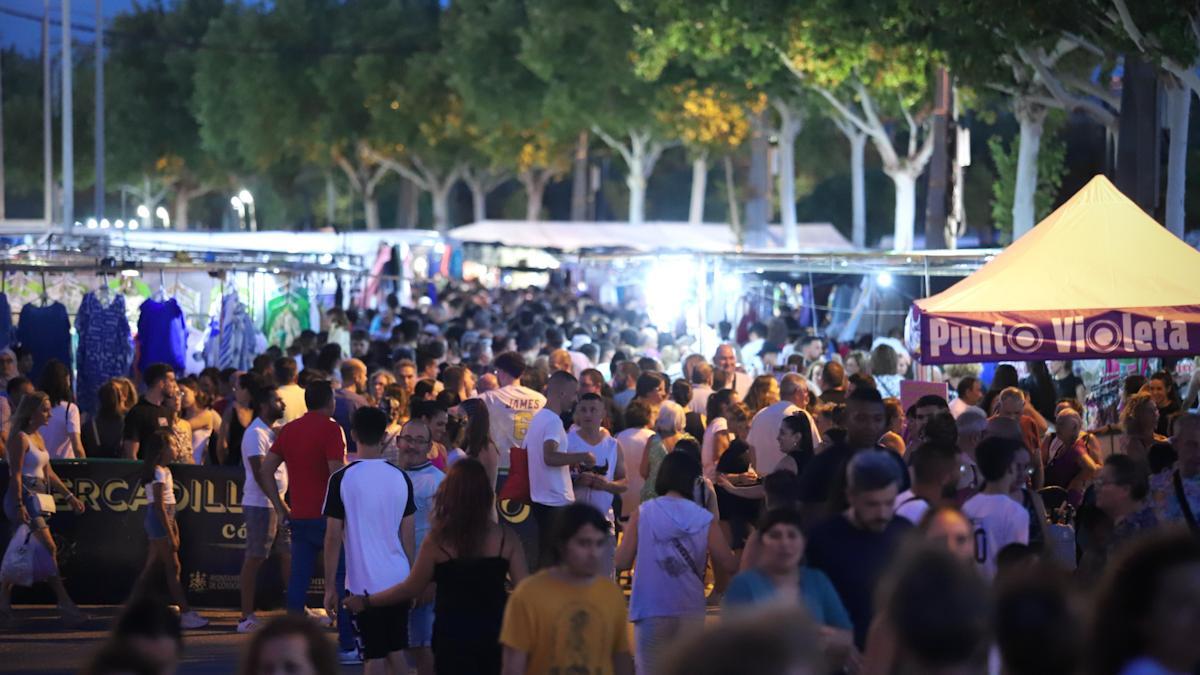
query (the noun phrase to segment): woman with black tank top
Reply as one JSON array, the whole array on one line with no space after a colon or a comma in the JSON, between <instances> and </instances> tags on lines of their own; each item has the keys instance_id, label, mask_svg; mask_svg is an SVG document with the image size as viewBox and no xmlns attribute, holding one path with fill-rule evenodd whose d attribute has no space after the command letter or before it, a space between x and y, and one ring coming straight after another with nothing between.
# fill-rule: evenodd
<instances>
[{"instance_id":1,"label":"woman with black tank top","mask_svg":"<svg viewBox=\"0 0 1200 675\"><path fill-rule=\"evenodd\" d=\"M218 447L223 450L215 463L226 466L242 466L241 446L243 437L247 428L254 421L254 411L250 406L252 390L261 385L263 378L253 373L243 373L238 376L233 393L233 403L226 408L221 425L221 442Z\"/></svg>"},{"instance_id":2,"label":"woman with black tank top","mask_svg":"<svg viewBox=\"0 0 1200 675\"><path fill-rule=\"evenodd\" d=\"M507 580L515 587L528 573L520 540L507 527L490 521L494 496L484 466L475 458L464 458L454 463L438 490L431 519L432 529L422 545L409 575L403 582L378 593L347 596L345 606L352 611L359 612L366 608L392 605L410 601L420 596L431 582L435 583L433 648L436 674L441 675L474 674L499 674L501 670L501 650L499 638L507 597Z\"/></svg>"}]
</instances>

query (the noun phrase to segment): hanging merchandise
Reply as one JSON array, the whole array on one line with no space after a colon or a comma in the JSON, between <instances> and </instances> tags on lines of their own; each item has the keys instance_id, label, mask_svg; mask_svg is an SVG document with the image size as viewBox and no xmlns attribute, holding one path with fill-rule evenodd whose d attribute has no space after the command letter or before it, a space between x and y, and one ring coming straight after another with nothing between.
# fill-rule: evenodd
<instances>
[{"instance_id":1,"label":"hanging merchandise","mask_svg":"<svg viewBox=\"0 0 1200 675\"><path fill-rule=\"evenodd\" d=\"M311 328L311 306L307 289L291 289L289 283L285 292L273 298L266 303L263 329L269 344L286 349L303 331Z\"/></svg>"},{"instance_id":2,"label":"hanging merchandise","mask_svg":"<svg viewBox=\"0 0 1200 675\"><path fill-rule=\"evenodd\" d=\"M0 292L0 349L8 348L13 338L12 313L7 296L5 292Z\"/></svg>"},{"instance_id":3,"label":"hanging merchandise","mask_svg":"<svg viewBox=\"0 0 1200 675\"><path fill-rule=\"evenodd\" d=\"M125 298L120 294L113 295L108 305L96 293L90 292L82 298L76 317L75 326L78 337L76 390L80 409L87 413L95 413L98 408L97 392L102 384L113 377L124 376L128 374L133 354L129 323L125 313ZM107 295L107 288L100 294Z\"/></svg>"},{"instance_id":4,"label":"hanging merchandise","mask_svg":"<svg viewBox=\"0 0 1200 675\"><path fill-rule=\"evenodd\" d=\"M39 381L43 368L50 359L58 359L71 368L71 346L70 323L66 307L60 301L47 305L25 304L20 313L17 335L18 342L33 354L33 367L28 377L36 386Z\"/></svg>"},{"instance_id":5,"label":"hanging merchandise","mask_svg":"<svg viewBox=\"0 0 1200 675\"><path fill-rule=\"evenodd\" d=\"M259 352L259 334L243 303L238 296L236 290L230 289L222 298L220 316L211 326L212 331L205 349L205 361L211 366L219 368L234 368L240 370L248 370L252 367L254 358Z\"/></svg>"},{"instance_id":6,"label":"hanging merchandise","mask_svg":"<svg viewBox=\"0 0 1200 675\"><path fill-rule=\"evenodd\" d=\"M147 366L156 363L166 363L179 373L185 368L187 348L187 327L183 312L175 298L161 300L151 297L141 303L137 339L139 348L138 365L139 372L143 372Z\"/></svg>"}]
</instances>

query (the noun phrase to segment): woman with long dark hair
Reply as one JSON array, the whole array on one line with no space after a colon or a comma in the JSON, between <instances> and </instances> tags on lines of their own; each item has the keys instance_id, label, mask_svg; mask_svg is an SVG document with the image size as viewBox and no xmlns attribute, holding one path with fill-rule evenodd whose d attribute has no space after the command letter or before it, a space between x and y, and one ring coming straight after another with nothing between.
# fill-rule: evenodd
<instances>
[{"instance_id":1,"label":"woman with long dark hair","mask_svg":"<svg viewBox=\"0 0 1200 675\"><path fill-rule=\"evenodd\" d=\"M458 405L459 413L465 417L465 425L462 432L460 446L461 454L453 451L449 458L451 464L468 457L478 460L486 470L493 489L497 481L500 453L490 436L490 420L487 406L480 399L467 399Z\"/></svg>"},{"instance_id":2,"label":"woman with long dark hair","mask_svg":"<svg viewBox=\"0 0 1200 675\"><path fill-rule=\"evenodd\" d=\"M1010 387L1018 387L1019 383L1018 373L1015 367L1009 364L1001 364L996 367L989 387L980 406L989 417L995 414L994 405L995 401L1003 390Z\"/></svg>"},{"instance_id":3,"label":"woman with long dark hair","mask_svg":"<svg viewBox=\"0 0 1200 675\"><path fill-rule=\"evenodd\" d=\"M1170 436L1172 419L1182 410L1181 406L1178 388L1171 375L1163 371L1158 371L1151 375L1147 384L1149 393L1158 410L1158 421L1154 432L1162 436Z\"/></svg>"},{"instance_id":4,"label":"woman with long dark hair","mask_svg":"<svg viewBox=\"0 0 1200 675\"><path fill-rule=\"evenodd\" d=\"M9 485L4 498L4 513L14 528L23 524L29 527L32 535L47 551L54 562L54 573L46 579L56 595L62 619L67 626L78 626L88 620L69 596L57 572L57 547L46 521L48 515L41 510L42 497L52 495L51 489L56 489L67 496L72 509L77 513L83 513L83 503L71 493L55 473L50 463L50 457L37 431L45 425L51 414L51 406L48 398L42 391L24 395L11 420L5 455L9 469ZM4 584L0 592L0 625L11 620L11 584Z\"/></svg>"},{"instance_id":5,"label":"woman with long dark hair","mask_svg":"<svg viewBox=\"0 0 1200 675\"><path fill-rule=\"evenodd\" d=\"M1030 375L1020 380L1020 388L1027 392L1030 403L1045 419L1054 419L1055 405L1059 397L1054 380L1045 361L1032 361L1028 363Z\"/></svg>"},{"instance_id":6,"label":"woman with long dark hair","mask_svg":"<svg viewBox=\"0 0 1200 675\"><path fill-rule=\"evenodd\" d=\"M434 608L435 621L432 645L436 672L440 675L475 674L499 674L501 664L500 631L507 599L507 579L515 587L528 573L520 540L505 526L492 521L494 495L484 466L472 457L456 461L439 487L431 516L432 531L422 544L409 576L403 582L378 593L347 596L345 606L355 613L367 608L397 604L418 597L431 582L438 584Z\"/></svg>"},{"instance_id":7,"label":"woman with long dark hair","mask_svg":"<svg viewBox=\"0 0 1200 675\"><path fill-rule=\"evenodd\" d=\"M97 412L89 417L83 428L82 438L87 456L94 458L121 458L125 414L129 411L124 404L124 393L119 382L112 378L100 386L97 396L99 406Z\"/></svg>"},{"instance_id":8,"label":"woman with long dark hair","mask_svg":"<svg viewBox=\"0 0 1200 675\"><path fill-rule=\"evenodd\" d=\"M44 367L38 389L47 394L51 405L51 414L46 426L42 428L41 435L51 459L83 458L86 456L81 436L80 410L74 399L70 369L62 362L56 359L50 359Z\"/></svg>"}]
</instances>

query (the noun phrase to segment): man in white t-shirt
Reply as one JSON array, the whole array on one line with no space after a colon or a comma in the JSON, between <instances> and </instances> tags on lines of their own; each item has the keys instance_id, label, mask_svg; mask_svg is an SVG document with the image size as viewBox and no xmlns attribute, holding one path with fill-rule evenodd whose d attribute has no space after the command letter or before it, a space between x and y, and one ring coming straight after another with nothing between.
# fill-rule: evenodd
<instances>
[{"instance_id":1,"label":"man in white t-shirt","mask_svg":"<svg viewBox=\"0 0 1200 675\"><path fill-rule=\"evenodd\" d=\"M291 358L285 357L276 360L274 364L274 375L278 394L284 405L282 423L286 424L306 414L307 408L304 389L297 384L298 372L296 361Z\"/></svg>"},{"instance_id":2,"label":"man in white t-shirt","mask_svg":"<svg viewBox=\"0 0 1200 675\"><path fill-rule=\"evenodd\" d=\"M339 603L336 581L337 560L345 543L345 590L358 594L376 593L406 580L415 548L415 505L412 482L403 471L382 457L382 447L389 422L388 416L376 407L363 407L355 411L351 420L351 432L358 448L358 459L330 476L322 511L327 521L324 544L325 586L324 605L330 616L336 615ZM402 653L408 646L408 623L410 602L396 605L366 608L355 615L366 674L407 673L408 668ZM427 445L433 440L429 427L422 420L410 420L399 432L397 443L406 444L417 442Z\"/></svg>"},{"instance_id":3,"label":"man in white t-shirt","mask_svg":"<svg viewBox=\"0 0 1200 675\"><path fill-rule=\"evenodd\" d=\"M252 632L261 625L254 612L257 572L273 550L279 560L283 571L282 577L286 579L290 568L290 539L288 527L282 525L267 495L267 490L276 490L281 498L287 492L288 476L286 466L280 465L275 472L275 485L268 485L261 473L262 463L275 439L272 426L281 419L286 409L276 389L271 386L251 391L251 399L257 416L246 429L241 442L241 455L245 473L242 503L246 534L245 556L240 575L241 618L237 626L238 633Z\"/></svg>"},{"instance_id":4,"label":"man in white t-shirt","mask_svg":"<svg viewBox=\"0 0 1200 675\"><path fill-rule=\"evenodd\" d=\"M821 438L814 420L804 409L807 403L809 393L805 377L796 373L789 373L783 377L780 386L780 401L759 411L752 420L746 440L754 450L755 470L761 477L770 474L783 456L779 443L778 434L784 418L799 412L807 416L811 426L814 448L820 444Z\"/></svg>"},{"instance_id":5,"label":"man in white t-shirt","mask_svg":"<svg viewBox=\"0 0 1200 675\"><path fill-rule=\"evenodd\" d=\"M700 362L693 367L690 381L692 385L692 397L688 405L687 411L698 414L703 417L707 415L707 403L713 392L713 371L712 366L705 362Z\"/></svg>"},{"instance_id":6,"label":"man in white t-shirt","mask_svg":"<svg viewBox=\"0 0 1200 675\"><path fill-rule=\"evenodd\" d=\"M737 354L733 345L727 343L719 346L716 351L713 360L714 370L722 371L725 375L724 388L736 391L740 401L744 399L750 388L753 378L745 372L740 372L737 367Z\"/></svg>"},{"instance_id":7,"label":"man in white t-shirt","mask_svg":"<svg viewBox=\"0 0 1200 675\"><path fill-rule=\"evenodd\" d=\"M957 429L957 445L959 453L960 475L956 488L958 493L959 503L963 502L983 488L983 479L975 459L975 450L988 428L988 418L982 409L972 406L963 411L955 420Z\"/></svg>"},{"instance_id":8,"label":"man in white t-shirt","mask_svg":"<svg viewBox=\"0 0 1200 675\"><path fill-rule=\"evenodd\" d=\"M604 431L601 426L605 413L605 402L597 393L582 394L574 410L575 428L568 433L566 448L568 453L591 453L594 457L594 465L580 465L578 474L574 477L573 486L576 501L590 504L598 509L615 529L615 516L613 508L614 495L625 493L627 489L625 464L616 439ZM601 556L601 564L599 572L602 576L612 577L614 573L615 538L610 537Z\"/></svg>"},{"instance_id":9,"label":"man in white t-shirt","mask_svg":"<svg viewBox=\"0 0 1200 675\"><path fill-rule=\"evenodd\" d=\"M985 576L990 579L996 574L996 555L1006 546L1013 543L1028 544L1030 524L1028 513L1024 507L1009 496L1011 486L1017 478L1014 457L1021 442L1001 437L990 437L983 440L976 449L976 459L985 482L983 490L966 501L962 511L971 521L975 532L976 548L976 560Z\"/></svg>"},{"instance_id":10,"label":"man in white t-shirt","mask_svg":"<svg viewBox=\"0 0 1200 675\"><path fill-rule=\"evenodd\" d=\"M949 403L949 410L956 419L968 408L979 405L982 401L984 394L981 381L977 378L972 376L965 376L959 382L956 389L957 397Z\"/></svg>"},{"instance_id":11,"label":"man in white t-shirt","mask_svg":"<svg viewBox=\"0 0 1200 675\"><path fill-rule=\"evenodd\" d=\"M550 376L547 386L546 405L533 416L523 442L527 452L532 513L538 525L540 542L544 544L539 550L539 568L550 564L548 540L557 510L574 502L575 498L569 467L580 465L596 465L595 457L591 452L567 453L567 434L560 416L573 407L578 387L577 379L567 371L557 371Z\"/></svg>"},{"instance_id":12,"label":"man in white t-shirt","mask_svg":"<svg viewBox=\"0 0 1200 675\"><path fill-rule=\"evenodd\" d=\"M527 366L523 356L514 352L506 352L497 356L494 362L495 372L501 386L497 389L480 393L479 397L488 407L491 438L500 452L500 468L508 468L510 460L510 448L521 446L534 415L546 405L546 396L521 385L521 378Z\"/></svg>"},{"instance_id":13,"label":"man in white t-shirt","mask_svg":"<svg viewBox=\"0 0 1200 675\"><path fill-rule=\"evenodd\" d=\"M956 484L958 476L957 448L951 447L941 447L934 444L926 443L914 450L908 459L911 478L911 487L898 495L894 503L895 515L906 519L914 525L918 524L928 509L944 501L947 488Z\"/></svg>"},{"instance_id":14,"label":"man in white t-shirt","mask_svg":"<svg viewBox=\"0 0 1200 675\"><path fill-rule=\"evenodd\" d=\"M767 326L761 322L753 322L749 328L748 334L749 340L743 346L741 350L741 360L751 377L764 373L760 352L764 346L767 333Z\"/></svg>"}]
</instances>

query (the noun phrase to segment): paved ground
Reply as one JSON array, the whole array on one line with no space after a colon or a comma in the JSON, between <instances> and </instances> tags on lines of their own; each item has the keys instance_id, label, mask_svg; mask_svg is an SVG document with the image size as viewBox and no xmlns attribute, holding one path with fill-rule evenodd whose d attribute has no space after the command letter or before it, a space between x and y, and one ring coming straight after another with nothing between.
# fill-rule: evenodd
<instances>
[{"instance_id":1,"label":"paved ground","mask_svg":"<svg viewBox=\"0 0 1200 675\"><path fill-rule=\"evenodd\" d=\"M14 625L0 631L0 672L44 675L75 673L86 664L90 655L104 640L118 610L115 606L85 606L84 610L94 619L81 629L71 630L60 628L56 611L52 606L19 607ZM237 611L200 609L212 622L204 629L185 632L184 657L178 672L182 675L227 675L236 671L242 647L249 639L248 635L237 634L234 630L238 616ZM361 673L361 666L345 666L342 671L347 675ZM268 618L281 612L260 613L260 617Z\"/></svg>"}]
</instances>

